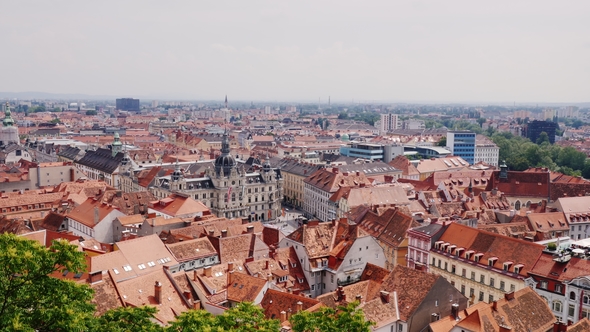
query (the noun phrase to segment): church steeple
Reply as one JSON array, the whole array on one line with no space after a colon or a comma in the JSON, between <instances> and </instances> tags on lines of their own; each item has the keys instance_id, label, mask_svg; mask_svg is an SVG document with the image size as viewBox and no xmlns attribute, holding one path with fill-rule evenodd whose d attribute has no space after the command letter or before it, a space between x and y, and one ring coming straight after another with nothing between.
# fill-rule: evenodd
<instances>
[{"instance_id":1,"label":"church steeple","mask_svg":"<svg viewBox=\"0 0 590 332\"><path fill-rule=\"evenodd\" d=\"M228 103L227 94L225 97L225 109L228 109Z\"/></svg>"}]
</instances>

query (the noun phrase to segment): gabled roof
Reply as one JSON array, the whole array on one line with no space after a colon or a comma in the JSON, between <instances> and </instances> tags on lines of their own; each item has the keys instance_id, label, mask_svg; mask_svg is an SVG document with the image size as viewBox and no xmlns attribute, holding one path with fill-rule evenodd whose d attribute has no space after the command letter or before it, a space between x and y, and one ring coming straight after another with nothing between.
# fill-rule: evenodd
<instances>
[{"instance_id":1,"label":"gabled roof","mask_svg":"<svg viewBox=\"0 0 590 332\"><path fill-rule=\"evenodd\" d=\"M165 245L172 254L177 261L181 262L189 260L197 259L203 257L209 257L217 254L215 249L207 237L202 237L202 238L180 242Z\"/></svg>"},{"instance_id":2,"label":"gabled roof","mask_svg":"<svg viewBox=\"0 0 590 332\"><path fill-rule=\"evenodd\" d=\"M304 182L322 191L333 193L337 191L341 187L352 186L369 185L371 184L364 172L342 173L336 168L331 169L320 169L315 172L306 178Z\"/></svg>"},{"instance_id":3,"label":"gabled roof","mask_svg":"<svg viewBox=\"0 0 590 332\"><path fill-rule=\"evenodd\" d=\"M506 196L535 197L549 198L549 192L550 188L549 183L549 173L539 173L527 172L507 171L508 175L506 179L500 179L500 171L494 171L486 188L486 191L490 191L496 188Z\"/></svg>"},{"instance_id":4,"label":"gabled roof","mask_svg":"<svg viewBox=\"0 0 590 332\"><path fill-rule=\"evenodd\" d=\"M330 222L324 222L326 223L310 224L305 224L289 235L287 239L298 242L305 246L309 259L322 257L326 257L329 255L331 248L332 236L335 229L334 225Z\"/></svg>"},{"instance_id":5,"label":"gabled roof","mask_svg":"<svg viewBox=\"0 0 590 332\"><path fill-rule=\"evenodd\" d=\"M515 265L522 265L519 273L519 277L523 278L527 277L527 273L535 264L541 255L545 247L542 245L489 232L477 229L457 223L451 223L438 240L453 245L457 248L462 248L466 251L472 250L477 254L482 254L479 263L488 266L488 258L496 258L493 267L502 270L504 262L511 262Z\"/></svg>"},{"instance_id":6,"label":"gabled roof","mask_svg":"<svg viewBox=\"0 0 590 332\"><path fill-rule=\"evenodd\" d=\"M173 194L166 198L158 201L151 201L149 207L152 209L167 215L172 216L176 216L180 217L191 214L207 212L210 211L204 204L191 198Z\"/></svg>"},{"instance_id":7,"label":"gabled roof","mask_svg":"<svg viewBox=\"0 0 590 332\"><path fill-rule=\"evenodd\" d=\"M67 217L83 224L88 227L93 228L104 219L105 219L108 214L116 210L114 207L106 204L102 204L99 202L91 198L89 198L82 204L76 207L66 214ZM97 214L98 220L94 220Z\"/></svg>"},{"instance_id":8,"label":"gabled roof","mask_svg":"<svg viewBox=\"0 0 590 332\"><path fill-rule=\"evenodd\" d=\"M227 290L227 299L236 302L254 302L256 298L263 290L267 282L265 279L253 277L243 273L233 272L229 272Z\"/></svg>"},{"instance_id":9,"label":"gabled roof","mask_svg":"<svg viewBox=\"0 0 590 332\"><path fill-rule=\"evenodd\" d=\"M371 211L367 212L363 219L358 222L359 227L379 240L380 242L385 243L392 247L398 247L406 237L406 234L408 230L419 225L413 218L393 208L391 208L379 215Z\"/></svg>"}]
</instances>

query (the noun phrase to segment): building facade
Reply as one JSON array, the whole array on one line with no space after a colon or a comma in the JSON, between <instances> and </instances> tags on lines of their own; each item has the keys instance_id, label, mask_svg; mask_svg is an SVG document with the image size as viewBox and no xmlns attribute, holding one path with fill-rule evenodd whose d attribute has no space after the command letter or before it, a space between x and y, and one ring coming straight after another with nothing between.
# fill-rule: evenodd
<instances>
[{"instance_id":1,"label":"building facade","mask_svg":"<svg viewBox=\"0 0 590 332\"><path fill-rule=\"evenodd\" d=\"M222 142L221 155L216 158L213 167L207 168L203 176L195 177L186 177L184 173L178 164L172 174L155 177L154 185L148 189L158 198L163 198L172 193L176 193L190 197L201 202L219 217L232 218L241 217L256 221L260 220L264 221L276 219L281 213L281 201L283 197L283 177L280 169L272 168L268 162L252 171L245 171L244 168L239 169L236 161L230 154L230 143L227 133L224 133Z\"/></svg>"},{"instance_id":2,"label":"building facade","mask_svg":"<svg viewBox=\"0 0 590 332\"><path fill-rule=\"evenodd\" d=\"M398 118L398 114L381 114L380 117L380 134L383 134L393 130L399 129L401 126L401 124Z\"/></svg>"},{"instance_id":3,"label":"building facade","mask_svg":"<svg viewBox=\"0 0 590 332\"><path fill-rule=\"evenodd\" d=\"M127 98L119 98L121 99L116 99L116 109L126 111L130 111L139 112L140 110L140 101L139 99Z\"/></svg>"},{"instance_id":4,"label":"building facade","mask_svg":"<svg viewBox=\"0 0 590 332\"><path fill-rule=\"evenodd\" d=\"M474 164L475 159L476 141L476 133L468 131L447 131L447 139L446 146L449 151L455 156L460 157L470 164Z\"/></svg>"}]
</instances>

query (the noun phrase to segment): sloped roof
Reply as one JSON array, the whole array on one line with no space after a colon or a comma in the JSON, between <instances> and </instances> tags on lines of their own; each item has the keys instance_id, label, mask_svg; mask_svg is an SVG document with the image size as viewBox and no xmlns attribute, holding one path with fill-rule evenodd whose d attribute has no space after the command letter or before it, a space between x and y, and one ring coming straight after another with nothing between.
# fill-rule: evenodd
<instances>
[{"instance_id":1,"label":"sloped roof","mask_svg":"<svg viewBox=\"0 0 590 332\"><path fill-rule=\"evenodd\" d=\"M265 317L268 319L280 319L280 312L282 311L289 312L290 308L292 313L296 312L298 302L301 302L302 310L306 310L320 303L319 301L303 296L279 291L272 289L268 289L263 298L260 304L264 311Z\"/></svg>"},{"instance_id":2,"label":"sloped roof","mask_svg":"<svg viewBox=\"0 0 590 332\"><path fill-rule=\"evenodd\" d=\"M124 156L124 154L120 152L113 157L112 154L112 150L100 148L95 151L87 151L85 155L81 158L76 163L104 172L104 173L113 174L120 164Z\"/></svg>"}]
</instances>

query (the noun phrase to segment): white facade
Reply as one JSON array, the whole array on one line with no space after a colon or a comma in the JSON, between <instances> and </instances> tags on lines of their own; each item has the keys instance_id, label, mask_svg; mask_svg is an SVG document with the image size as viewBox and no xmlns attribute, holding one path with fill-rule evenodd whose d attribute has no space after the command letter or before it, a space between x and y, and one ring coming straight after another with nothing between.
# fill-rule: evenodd
<instances>
[{"instance_id":1,"label":"white facade","mask_svg":"<svg viewBox=\"0 0 590 332\"><path fill-rule=\"evenodd\" d=\"M380 134L383 134L393 130L401 128L400 127L400 122L397 114L381 114L380 117Z\"/></svg>"},{"instance_id":2,"label":"white facade","mask_svg":"<svg viewBox=\"0 0 590 332\"><path fill-rule=\"evenodd\" d=\"M118 210L114 209L109 213L93 227L90 227L74 219L68 217L67 219L68 231L72 232L73 235L77 235L86 238L93 238L102 243L114 243L113 235L113 231L112 224L115 219L120 216L124 216L125 214Z\"/></svg>"},{"instance_id":3,"label":"white facade","mask_svg":"<svg viewBox=\"0 0 590 332\"><path fill-rule=\"evenodd\" d=\"M498 167L499 163L499 147L492 143L476 143L475 152L475 156L474 163L483 162L493 166Z\"/></svg>"},{"instance_id":4,"label":"white facade","mask_svg":"<svg viewBox=\"0 0 590 332\"><path fill-rule=\"evenodd\" d=\"M332 218L330 215L330 202L329 198L331 197L332 193L322 190L308 183L304 183L304 196L303 209L308 217L314 217L322 221L327 221L331 220L335 218L335 210Z\"/></svg>"}]
</instances>

